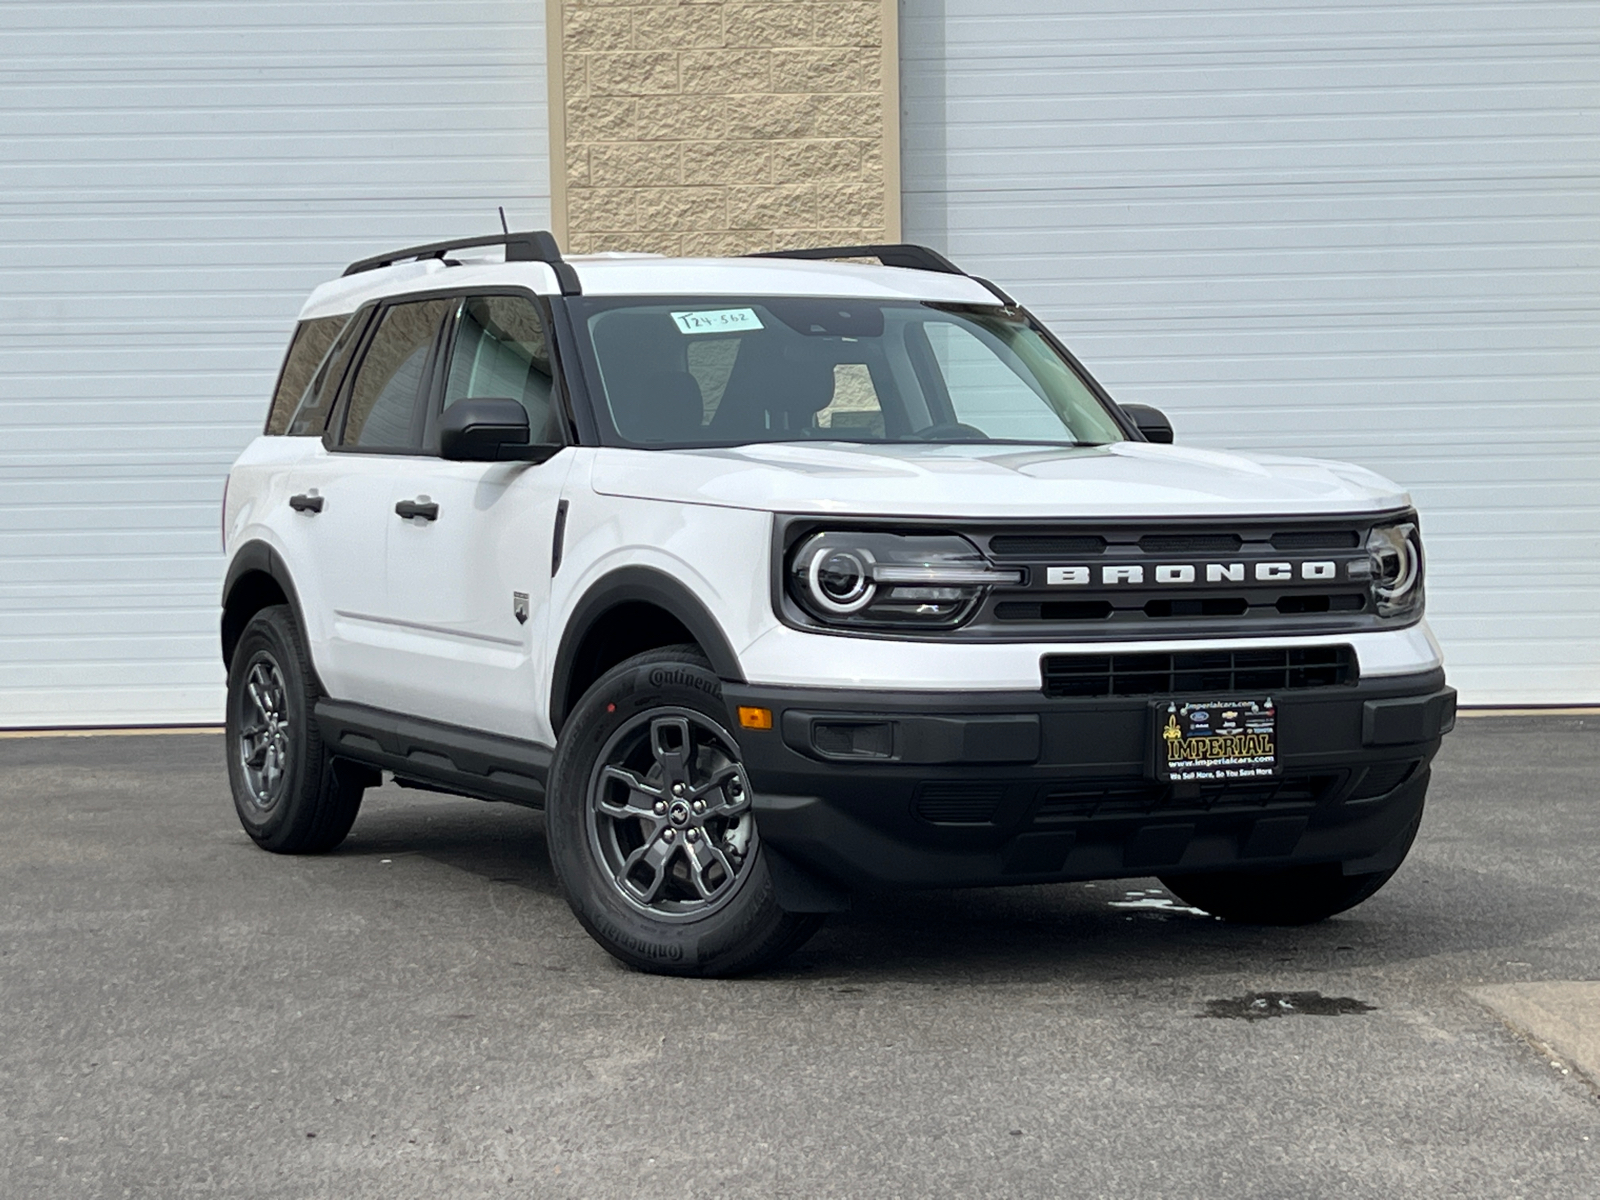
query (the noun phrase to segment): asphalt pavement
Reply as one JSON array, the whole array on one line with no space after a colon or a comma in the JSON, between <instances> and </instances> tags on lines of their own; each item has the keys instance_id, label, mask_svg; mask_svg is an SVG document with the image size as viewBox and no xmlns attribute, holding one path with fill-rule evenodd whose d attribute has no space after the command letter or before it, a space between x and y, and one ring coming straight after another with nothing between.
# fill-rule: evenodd
<instances>
[{"instance_id":1,"label":"asphalt pavement","mask_svg":"<svg viewBox=\"0 0 1600 1200\"><path fill-rule=\"evenodd\" d=\"M537 812L388 788L371 793L348 842L328 857L281 858L258 851L236 825L217 735L0 739L0 1197L1045 1197L1600 1197L1600 1099L1580 1069L1485 1006L1501 985L1600 980L1600 715L1466 718L1445 746L1417 845L1398 877L1371 902L1321 925L1292 931L1234 927L1182 908L1154 880L867 897L775 972L738 982L662 979L622 969L582 933L555 889Z\"/></svg>"}]
</instances>

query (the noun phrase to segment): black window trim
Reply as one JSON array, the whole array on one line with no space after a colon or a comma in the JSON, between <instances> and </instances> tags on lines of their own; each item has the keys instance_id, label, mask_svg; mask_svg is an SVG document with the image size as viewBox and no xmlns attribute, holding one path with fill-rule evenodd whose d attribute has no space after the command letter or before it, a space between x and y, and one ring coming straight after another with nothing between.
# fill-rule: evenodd
<instances>
[{"instance_id":1,"label":"black window trim","mask_svg":"<svg viewBox=\"0 0 1600 1200\"><path fill-rule=\"evenodd\" d=\"M596 399L589 385L588 366L577 331L572 307L575 300L564 295L560 297L539 296L552 314L552 353L560 356L559 371L569 427L576 435L574 444L584 446L603 446L598 418L595 414Z\"/></svg>"}]
</instances>

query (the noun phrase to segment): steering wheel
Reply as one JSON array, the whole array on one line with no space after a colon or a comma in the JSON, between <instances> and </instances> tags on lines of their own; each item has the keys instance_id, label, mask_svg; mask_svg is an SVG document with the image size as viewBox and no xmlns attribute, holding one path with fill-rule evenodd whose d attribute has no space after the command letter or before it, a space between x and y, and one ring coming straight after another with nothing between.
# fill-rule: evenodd
<instances>
[{"instance_id":1,"label":"steering wheel","mask_svg":"<svg viewBox=\"0 0 1600 1200\"><path fill-rule=\"evenodd\" d=\"M914 434L919 440L934 441L983 441L990 440L989 435L974 426L959 422L950 422L935 425Z\"/></svg>"}]
</instances>

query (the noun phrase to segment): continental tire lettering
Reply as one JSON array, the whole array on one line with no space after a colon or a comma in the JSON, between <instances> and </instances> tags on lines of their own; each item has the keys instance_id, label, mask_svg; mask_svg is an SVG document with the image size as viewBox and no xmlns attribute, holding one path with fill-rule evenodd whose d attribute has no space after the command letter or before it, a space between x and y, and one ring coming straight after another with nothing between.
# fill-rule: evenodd
<instances>
[{"instance_id":1,"label":"continental tire lettering","mask_svg":"<svg viewBox=\"0 0 1600 1200\"><path fill-rule=\"evenodd\" d=\"M683 946L675 943L663 944L649 942L627 933L608 920L596 917L595 923L608 940L621 947L646 958L676 962L682 960L684 956Z\"/></svg>"},{"instance_id":2,"label":"continental tire lettering","mask_svg":"<svg viewBox=\"0 0 1600 1200\"><path fill-rule=\"evenodd\" d=\"M652 687L682 686L696 689L716 697L720 690L717 684L699 675L685 671L679 668L659 667L650 669L647 679Z\"/></svg>"}]
</instances>

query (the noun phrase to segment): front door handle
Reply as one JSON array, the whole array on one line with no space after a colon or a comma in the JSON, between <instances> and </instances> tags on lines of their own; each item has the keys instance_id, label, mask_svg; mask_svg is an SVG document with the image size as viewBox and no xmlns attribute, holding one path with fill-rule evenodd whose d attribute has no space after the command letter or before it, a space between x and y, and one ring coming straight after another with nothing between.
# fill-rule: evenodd
<instances>
[{"instance_id":1,"label":"front door handle","mask_svg":"<svg viewBox=\"0 0 1600 1200\"><path fill-rule=\"evenodd\" d=\"M289 504L292 509L298 512L320 513L323 509L324 499L321 495L297 494L290 498Z\"/></svg>"},{"instance_id":2,"label":"front door handle","mask_svg":"<svg viewBox=\"0 0 1600 1200\"><path fill-rule=\"evenodd\" d=\"M421 518L428 521L436 520L439 512L439 507L437 503L421 501L401 500L395 506L395 512L403 519Z\"/></svg>"}]
</instances>

